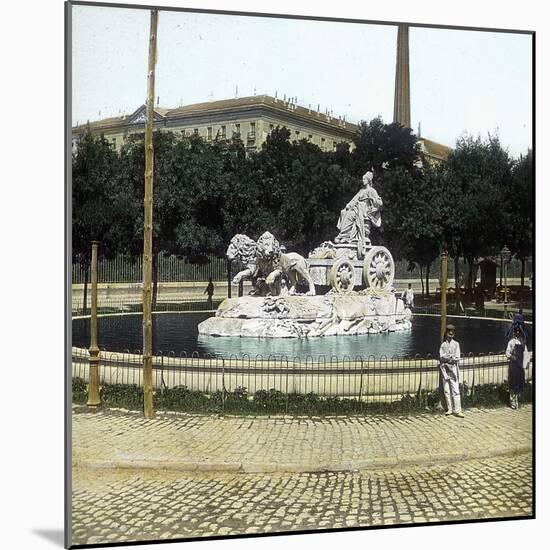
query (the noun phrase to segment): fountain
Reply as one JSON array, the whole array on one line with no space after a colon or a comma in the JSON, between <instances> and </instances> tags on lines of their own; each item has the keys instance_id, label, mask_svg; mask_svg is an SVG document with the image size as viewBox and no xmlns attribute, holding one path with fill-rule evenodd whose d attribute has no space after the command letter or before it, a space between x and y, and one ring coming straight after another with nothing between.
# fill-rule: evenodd
<instances>
[{"instance_id":1,"label":"fountain","mask_svg":"<svg viewBox=\"0 0 550 550\"><path fill-rule=\"evenodd\" d=\"M371 226L381 226L380 208L383 203L372 185L373 175L369 170L363 177L363 186L342 211L337 226L339 232L334 241L326 241L310 252L307 259L294 252L288 252L270 232L264 232L256 242L244 234L235 235L228 246L227 259L240 262L244 268L232 279L235 285L245 279L251 279L253 289L248 296L228 298L221 303L214 317L209 318L198 325L199 335L234 337L278 338L312 338L324 336L345 336L403 331L411 328L411 312L395 294L393 286L395 268L391 252L383 246L373 246L369 238ZM298 293L297 288L299 282L307 284L307 291L303 294ZM318 294L317 288L330 288L325 294Z\"/></svg>"}]
</instances>

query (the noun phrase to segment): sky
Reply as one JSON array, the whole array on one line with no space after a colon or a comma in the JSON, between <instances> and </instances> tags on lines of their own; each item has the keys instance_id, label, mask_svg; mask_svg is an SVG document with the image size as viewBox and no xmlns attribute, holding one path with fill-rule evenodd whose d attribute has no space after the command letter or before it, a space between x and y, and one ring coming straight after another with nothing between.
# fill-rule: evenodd
<instances>
[{"instance_id":1,"label":"sky","mask_svg":"<svg viewBox=\"0 0 550 550\"><path fill-rule=\"evenodd\" d=\"M397 26L283 19L160 11L159 17L156 92L162 106L171 108L198 102L264 94L297 97L300 105L332 110L334 116L345 116L352 123L380 116L386 123L393 120L393 109ZM422 136L452 147L461 135L485 136L496 133L514 157L526 152L532 144L532 69L531 36L523 34L452 30L411 27L410 32L411 124L416 132L420 123ZM72 38L73 124L131 113L146 101L149 18L149 10L91 6L74 6Z\"/></svg>"}]
</instances>

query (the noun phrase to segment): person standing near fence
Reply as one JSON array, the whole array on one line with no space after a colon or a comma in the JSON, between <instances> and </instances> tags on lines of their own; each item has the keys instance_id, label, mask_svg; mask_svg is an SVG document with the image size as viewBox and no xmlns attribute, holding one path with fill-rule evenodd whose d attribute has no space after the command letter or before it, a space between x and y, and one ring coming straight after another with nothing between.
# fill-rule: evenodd
<instances>
[{"instance_id":1,"label":"person standing near fence","mask_svg":"<svg viewBox=\"0 0 550 550\"><path fill-rule=\"evenodd\" d=\"M450 324L446 326L445 338L440 347L440 386L442 390L446 408L445 416L453 414L458 417L464 418L461 405L461 401L459 385L460 377L459 363L460 357L460 347L458 342L454 339L455 333L455 329L454 325Z\"/></svg>"},{"instance_id":2,"label":"person standing near fence","mask_svg":"<svg viewBox=\"0 0 550 550\"><path fill-rule=\"evenodd\" d=\"M209 309L213 309L213 303L214 285L212 281L212 277L209 277L209 281L207 286L203 294L208 294L208 307Z\"/></svg>"},{"instance_id":3,"label":"person standing near fence","mask_svg":"<svg viewBox=\"0 0 550 550\"><path fill-rule=\"evenodd\" d=\"M516 326L512 338L509 340L506 351L506 357L510 360L508 376L510 408L515 409L519 409L519 404L518 398L525 388L525 370L529 364L529 354L525 340L525 334L518 325Z\"/></svg>"}]
</instances>

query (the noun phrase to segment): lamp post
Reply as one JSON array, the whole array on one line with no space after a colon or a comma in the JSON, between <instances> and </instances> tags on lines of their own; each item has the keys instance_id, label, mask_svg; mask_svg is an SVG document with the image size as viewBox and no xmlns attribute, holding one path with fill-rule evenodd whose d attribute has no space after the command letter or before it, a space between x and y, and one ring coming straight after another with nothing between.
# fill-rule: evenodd
<instances>
[{"instance_id":1,"label":"lamp post","mask_svg":"<svg viewBox=\"0 0 550 550\"><path fill-rule=\"evenodd\" d=\"M501 259L503 263L504 271L504 304L505 310L508 303L508 296L507 273L507 266L511 259L511 252L507 246L505 245L500 252Z\"/></svg>"}]
</instances>

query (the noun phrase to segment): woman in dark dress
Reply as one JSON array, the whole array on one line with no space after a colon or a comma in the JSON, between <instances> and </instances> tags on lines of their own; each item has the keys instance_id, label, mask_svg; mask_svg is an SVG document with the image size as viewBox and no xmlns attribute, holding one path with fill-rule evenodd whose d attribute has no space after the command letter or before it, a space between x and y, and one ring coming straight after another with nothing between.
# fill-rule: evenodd
<instances>
[{"instance_id":1,"label":"woman in dark dress","mask_svg":"<svg viewBox=\"0 0 550 550\"><path fill-rule=\"evenodd\" d=\"M521 328L516 327L513 334L513 337L509 340L506 351L506 357L510 360L508 378L510 397L510 408L515 409L519 408L518 397L523 391L525 387L525 378L524 361L527 351L525 341L525 335Z\"/></svg>"}]
</instances>

